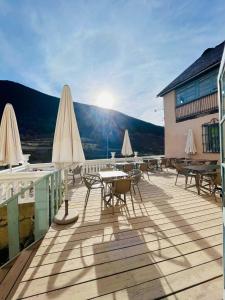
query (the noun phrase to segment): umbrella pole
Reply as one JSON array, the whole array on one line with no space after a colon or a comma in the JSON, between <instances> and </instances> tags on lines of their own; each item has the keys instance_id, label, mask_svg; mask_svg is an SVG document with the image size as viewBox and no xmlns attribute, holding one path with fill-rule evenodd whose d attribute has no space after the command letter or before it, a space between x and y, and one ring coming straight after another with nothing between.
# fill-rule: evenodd
<instances>
[{"instance_id":1,"label":"umbrella pole","mask_svg":"<svg viewBox=\"0 0 225 300\"><path fill-rule=\"evenodd\" d=\"M68 169L66 169L65 172L65 216L69 215L68 214Z\"/></svg>"},{"instance_id":2,"label":"umbrella pole","mask_svg":"<svg viewBox=\"0 0 225 300\"><path fill-rule=\"evenodd\" d=\"M65 188L65 210L61 209L60 209L54 218L54 223L61 225L64 225L76 222L79 216L79 212L73 209L69 212L68 193L68 168L66 168L64 172Z\"/></svg>"}]
</instances>

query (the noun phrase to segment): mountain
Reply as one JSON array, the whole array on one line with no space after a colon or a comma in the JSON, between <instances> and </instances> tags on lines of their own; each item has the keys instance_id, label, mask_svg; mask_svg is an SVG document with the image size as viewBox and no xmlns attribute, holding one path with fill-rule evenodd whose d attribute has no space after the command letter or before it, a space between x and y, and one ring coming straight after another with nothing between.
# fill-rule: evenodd
<instances>
[{"instance_id":1,"label":"mountain","mask_svg":"<svg viewBox=\"0 0 225 300\"><path fill-rule=\"evenodd\" d=\"M126 115L117 111L105 109L92 105L75 102L74 105L78 125L85 153L86 159L105 158L107 149L107 131L108 133L109 158L111 151L117 151L116 156L120 155L125 128L128 128L133 150L138 151L140 155L164 154L164 128ZM59 98L50 96L15 82L10 81L0 80L0 117L2 114L5 104L9 102L13 105L17 118L24 153L31 153L31 162L45 162L51 160L51 151L59 102Z\"/></svg>"}]
</instances>

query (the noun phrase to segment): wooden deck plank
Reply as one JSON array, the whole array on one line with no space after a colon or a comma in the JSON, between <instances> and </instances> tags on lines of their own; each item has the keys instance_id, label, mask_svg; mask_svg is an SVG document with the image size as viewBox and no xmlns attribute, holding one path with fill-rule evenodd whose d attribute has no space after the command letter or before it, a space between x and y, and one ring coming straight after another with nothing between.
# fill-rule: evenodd
<instances>
[{"instance_id":1,"label":"wooden deck plank","mask_svg":"<svg viewBox=\"0 0 225 300\"><path fill-rule=\"evenodd\" d=\"M211 280L201 284L177 293L173 295L161 299L174 300L186 300L190 299L207 300L221 300L223 297L223 277L221 276L219 277Z\"/></svg>"},{"instance_id":2,"label":"wooden deck plank","mask_svg":"<svg viewBox=\"0 0 225 300\"><path fill-rule=\"evenodd\" d=\"M129 265L129 268L132 268L132 262L134 261L138 262L138 266L144 265L150 263L154 263L175 258L203 250L208 251L206 250L217 246L221 250L221 236L217 236L210 237L207 239L203 239L197 242L190 242L182 245L180 245L184 247L174 247L174 246L163 249L153 251L149 252L146 248L144 253L138 253L137 250L139 249L133 249L133 246L129 251L116 250L109 254L105 252L103 253L78 258L60 262L56 261L55 263L47 264L34 269L33 267L28 269L22 281L28 280L70 271L104 264L111 262L116 261L120 263ZM116 269L118 272L119 268ZM148 260L151 259L151 262Z\"/></svg>"},{"instance_id":3,"label":"wooden deck plank","mask_svg":"<svg viewBox=\"0 0 225 300\"><path fill-rule=\"evenodd\" d=\"M93 225L95 225L95 230L101 230L110 225L113 223L115 225L122 221L133 226L141 226L140 222L141 223L146 223L148 227L154 225L153 221L147 216L141 215L143 216L137 216L134 218L127 218L125 215L124 217L120 216L120 217L116 219L115 217L111 219L111 221L104 223L99 224L101 217L96 222L88 220L88 221L82 223L80 227L73 228L69 227L68 229L60 230L61 231L57 230L52 231L52 230L47 233L45 238L51 238L56 236L60 236L67 235L75 233L77 234L80 233L84 233L93 230ZM206 205L205 207L204 205L198 206L193 206L189 205L188 207L189 209L194 208L193 211L202 211L207 210L212 211L210 210L216 211L221 214L221 210L216 208L213 204L210 206ZM158 218L154 221L157 222L157 219L158 220L163 219L163 223L166 223L165 216L166 218L166 214L163 214L164 218ZM182 215L184 214L179 213L179 210L176 210L177 215L183 216ZM185 212L186 215L189 212ZM159 222L162 223L162 220L160 221ZM159 214L162 215L162 212Z\"/></svg>"},{"instance_id":4,"label":"wooden deck plank","mask_svg":"<svg viewBox=\"0 0 225 300\"><path fill-rule=\"evenodd\" d=\"M192 268L162 277L160 277L153 279L155 273L155 277L160 276L160 271L156 270L151 276L152 280L149 280L149 277L145 277L144 282L139 279L140 272L131 277L129 272L119 274L112 280L111 276L102 278L98 280L94 280L79 284L69 286L65 288L55 289L52 292L44 293L42 289L40 294L35 295L30 286L29 280L23 290L20 287L21 295L17 293L13 299L22 299L29 296L33 299L39 299L46 300L50 298L55 299L63 299L72 300L76 296L78 300L87 299L92 299L92 298L107 294L111 294L111 298L106 298L113 300L128 300L133 299L137 300L148 299L154 299L177 292L189 287L206 281L222 275L221 268L222 261L220 258L219 260L211 261L205 264L202 264Z\"/></svg>"},{"instance_id":5,"label":"wooden deck plank","mask_svg":"<svg viewBox=\"0 0 225 300\"><path fill-rule=\"evenodd\" d=\"M179 228L171 229L160 232L146 233L122 239L116 240L113 236L109 236L109 238L104 239L103 237L99 236L90 237L89 239L78 241L69 241L62 243L55 244L53 243L46 246L42 245L39 248L36 255L44 255L42 254L57 252L76 248L79 249L96 244L98 244L96 251L101 252L107 251L107 249L116 249L129 246L156 240L160 240L164 238L169 239L172 237L177 236L181 234L188 234L192 232L200 238L201 238L201 234L197 232L202 229L213 228L216 232L216 227L221 227L223 221L219 220L210 221L203 223L184 226L183 228Z\"/></svg>"},{"instance_id":6,"label":"wooden deck plank","mask_svg":"<svg viewBox=\"0 0 225 300\"><path fill-rule=\"evenodd\" d=\"M54 244L63 243L88 239L91 236L99 236L104 237L104 240L112 240L112 235L115 239L120 239L132 237L136 235L139 235L156 232L162 232L170 229L174 229L178 227L182 230L182 228L188 226L192 226L195 224L199 224L203 222L221 220L221 213L220 213L210 215L210 216L205 215L198 218L193 218L187 222L187 220L181 220L178 224L172 222L168 223L164 223L161 225L157 225L153 223L151 225L147 222L139 223L134 225L124 226L123 232L122 230L113 224L107 227L102 230L95 230L91 230L87 232L82 233L72 232L70 234L53 237L47 237L44 241L41 246L46 246L50 244L52 245Z\"/></svg>"},{"instance_id":7,"label":"wooden deck plank","mask_svg":"<svg viewBox=\"0 0 225 300\"><path fill-rule=\"evenodd\" d=\"M29 288L28 292L25 292L25 296L36 295L41 293L63 288L67 286L74 285L74 279L76 279L76 284L82 283L106 277L111 277L111 282L115 281L115 277L119 274L124 285L123 288L132 285L133 279L134 277L137 284L138 284L164 276L197 266L221 258L222 254L222 249L220 245L208 249L205 251L196 252L179 257L173 260L168 260L158 263L154 263L150 253L150 255L145 255L141 258L134 257L118 261L110 262L106 264L102 264L95 267L88 267L84 269L69 271L71 272L60 273L51 276L47 282L45 277L32 280L28 282L21 282L18 291L19 295L21 290L25 290L28 283ZM128 276L129 280L125 280Z\"/></svg>"},{"instance_id":8,"label":"wooden deck plank","mask_svg":"<svg viewBox=\"0 0 225 300\"><path fill-rule=\"evenodd\" d=\"M200 239L193 236L189 237L184 235L178 236L169 240L165 239L160 240L160 243L156 241L134 245L127 247L130 249L124 248L114 249L110 249L104 252L98 252L93 250L93 247L89 247L83 248L81 252L80 249L72 249L68 251L57 252L55 253L51 253L41 256L35 256L30 266L33 267L50 263L69 260L75 258L90 256L94 255L95 256L99 254L104 253L109 256L112 257L116 256L118 252L125 252L129 257L129 253L143 253L151 251L155 251L158 250L159 252L166 248L171 247L175 247L179 249L182 245L186 246L188 242L195 241L198 246L201 242L201 240L205 240L207 244L207 239L210 238L217 240L217 237L221 242L222 238L221 230L222 229L218 228L218 234L215 234L214 229L208 229L201 232L202 239Z\"/></svg>"},{"instance_id":9,"label":"wooden deck plank","mask_svg":"<svg viewBox=\"0 0 225 300\"><path fill-rule=\"evenodd\" d=\"M185 190L181 178L177 187L174 183L174 174L160 172L151 176L151 182L145 180L141 182L142 202L138 194L134 195L135 208L134 212L128 196L127 207L117 207L113 215L111 209L101 209L100 192L95 192L91 194L86 211L83 210L84 200L86 190L81 184L74 189L70 190L70 209L77 208L80 212L80 217L77 223L67 226L51 226L21 282L13 299L23 298L30 299L81 299L97 298L118 300L131 299L153 299L167 296L171 300L177 295L183 299L189 295L201 295L201 289L207 281L213 282L215 287L218 287L222 273L221 263L222 251L222 231L221 206L211 197L197 195L196 190Z\"/></svg>"},{"instance_id":10,"label":"wooden deck plank","mask_svg":"<svg viewBox=\"0 0 225 300\"><path fill-rule=\"evenodd\" d=\"M146 217L146 220L150 215L157 214L161 214L164 212L171 212L169 213L175 212L179 209L183 209L185 212L185 208L189 209L193 206L194 207L201 207L205 206L210 205L215 208L216 207L215 203L207 201L196 201L192 198L188 203L181 203L175 206L171 206L170 204L159 206L159 208L155 208L155 206L151 206L150 208L145 204L138 204L138 207L134 202L135 212L133 212L131 205L128 204L127 206L130 210L129 211L129 215L127 215L125 210L117 214L117 209L115 206L114 214L113 216L111 208L108 208L101 212L101 214L89 215L88 216L87 209L85 214L80 218L76 224L69 226L69 228L73 228L88 226L88 224L85 224L85 220L92 221L99 221L99 217L103 224L112 222L117 221L118 215L121 219L124 215L124 219L131 219L134 223L137 222L139 217ZM53 225L50 229L50 231L54 231L54 229L58 227ZM64 226L61 230L68 228L68 226ZM102 213L107 211L107 214ZM99 210L101 208L95 208ZM219 205L218 208L219 211ZM93 212L93 207L92 210ZM150 209L150 214L149 212Z\"/></svg>"}]
</instances>

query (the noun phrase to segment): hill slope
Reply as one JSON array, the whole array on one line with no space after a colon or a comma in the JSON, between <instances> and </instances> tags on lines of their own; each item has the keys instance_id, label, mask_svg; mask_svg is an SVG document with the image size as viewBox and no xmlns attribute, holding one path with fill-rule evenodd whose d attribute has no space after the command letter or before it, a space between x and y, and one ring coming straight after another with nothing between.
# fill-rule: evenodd
<instances>
[{"instance_id":1,"label":"hill slope","mask_svg":"<svg viewBox=\"0 0 225 300\"><path fill-rule=\"evenodd\" d=\"M99 107L75 102L74 104L78 125L84 148L86 159L97 158L106 158L106 139L108 131L109 151L116 151L118 156L120 154L124 132L126 128L128 129L133 149L141 154L162 154L164 151L164 128L126 115L116 111L104 109ZM59 98L53 97L14 82L8 81L0 80L0 118L7 101L13 105L17 118L24 153L32 153L31 161L51 161L51 150L58 107Z\"/></svg>"}]
</instances>

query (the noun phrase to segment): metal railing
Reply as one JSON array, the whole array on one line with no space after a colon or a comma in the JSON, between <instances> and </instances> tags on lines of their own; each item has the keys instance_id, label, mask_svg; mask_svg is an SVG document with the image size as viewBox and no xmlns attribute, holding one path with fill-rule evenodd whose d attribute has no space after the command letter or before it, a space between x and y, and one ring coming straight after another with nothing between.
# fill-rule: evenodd
<instances>
[{"instance_id":1,"label":"metal railing","mask_svg":"<svg viewBox=\"0 0 225 300\"><path fill-rule=\"evenodd\" d=\"M21 189L19 192L13 195L8 199L0 204L0 210L6 210L6 221L8 241L8 259L10 260L14 258L21 251L20 238L20 229L19 212L20 214L19 205L19 198L24 196L23 195L27 192L33 191L34 201L33 231L33 242L34 242L40 239L44 236L48 229L63 200L62 185L62 170L57 170L55 171L43 176L42 178L36 179L33 183L26 187Z\"/></svg>"}]
</instances>

